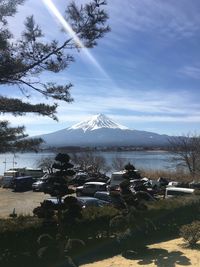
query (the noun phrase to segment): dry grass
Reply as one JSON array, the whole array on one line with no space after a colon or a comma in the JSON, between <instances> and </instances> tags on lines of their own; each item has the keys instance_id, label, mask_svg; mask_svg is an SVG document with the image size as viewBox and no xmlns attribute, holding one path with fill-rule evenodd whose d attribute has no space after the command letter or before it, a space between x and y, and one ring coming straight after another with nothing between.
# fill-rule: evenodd
<instances>
[{"instance_id":1,"label":"dry grass","mask_svg":"<svg viewBox=\"0 0 200 267\"><path fill-rule=\"evenodd\" d=\"M192 177L186 172L180 170L180 171L161 170L141 170L142 177L147 177L152 179L156 179L156 180L160 177L166 178L171 181L188 182L189 182L193 181L193 177ZM200 181L200 177L196 177L195 179Z\"/></svg>"}]
</instances>

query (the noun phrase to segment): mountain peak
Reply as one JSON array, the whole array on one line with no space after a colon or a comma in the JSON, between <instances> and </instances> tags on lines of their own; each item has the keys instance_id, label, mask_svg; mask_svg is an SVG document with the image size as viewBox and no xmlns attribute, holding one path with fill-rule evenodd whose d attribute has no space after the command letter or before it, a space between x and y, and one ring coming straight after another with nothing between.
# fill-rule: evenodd
<instances>
[{"instance_id":1,"label":"mountain peak","mask_svg":"<svg viewBox=\"0 0 200 267\"><path fill-rule=\"evenodd\" d=\"M122 125L116 123L110 119L110 118L103 114L99 114L91 116L89 119L88 119L72 126L73 127L68 128L68 130L82 129L84 132L89 131L97 130L98 129L103 128L118 129L127 130L128 128Z\"/></svg>"}]
</instances>

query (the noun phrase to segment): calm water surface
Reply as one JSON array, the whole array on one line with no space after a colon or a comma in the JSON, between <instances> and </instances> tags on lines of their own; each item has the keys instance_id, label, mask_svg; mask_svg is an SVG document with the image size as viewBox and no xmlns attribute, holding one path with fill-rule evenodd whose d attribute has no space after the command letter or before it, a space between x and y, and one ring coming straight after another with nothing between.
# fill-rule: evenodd
<instances>
[{"instance_id":1,"label":"calm water surface","mask_svg":"<svg viewBox=\"0 0 200 267\"><path fill-rule=\"evenodd\" d=\"M108 165L112 166L112 159L118 157L130 162L138 169L164 170L174 169L176 167L172 163L172 156L169 152L155 151L134 151L114 152L111 151L107 152L96 152L96 154L104 156L106 158ZM6 170L13 167L26 167L37 168L38 164L43 158L50 157L54 158L56 154L48 152L50 153L32 153L16 154L14 157L13 154L0 154L0 174L1 176L4 172Z\"/></svg>"}]
</instances>

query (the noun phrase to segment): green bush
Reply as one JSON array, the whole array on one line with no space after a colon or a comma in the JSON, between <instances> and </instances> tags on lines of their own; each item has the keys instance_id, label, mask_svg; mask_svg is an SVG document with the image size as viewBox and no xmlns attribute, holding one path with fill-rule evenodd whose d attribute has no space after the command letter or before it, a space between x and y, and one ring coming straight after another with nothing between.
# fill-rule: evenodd
<instances>
[{"instance_id":1,"label":"green bush","mask_svg":"<svg viewBox=\"0 0 200 267\"><path fill-rule=\"evenodd\" d=\"M197 242L200 241L200 221L195 221L190 224L184 225L183 225L180 230L180 235L188 245L192 247L192 246L196 245Z\"/></svg>"},{"instance_id":2,"label":"green bush","mask_svg":"<svg viewBox=\"0 0 200 267\"><path fill-rule=\"evenodd\" d=\"M41 227L42 221L39 219L35 217L31 216L27 216L19 215L19 216L15 218L1 219L0 220L0 236L2 233L23 231L27 229L33 228L37 228Z\"/></svg>"},{"instance_id":3,"label":"green bush","mask_svg":"<svg viewBox=\"0 0 200 267\"><path fill-rule=\"evenodd\" d=\"M192 197L182 197L170 199L166 199L158 201L148 205L146 210L141 210L133 209L126 215L128 220L128 227L131 231L130 239L132 239L131 243L135 242L136 239L139 239L146 244L151 240L155 240L166 237L175 237L179 232L180 227L185 224L191 223L191 222L196 220L200 220L200 199L197 195Z\"/></svg>"},{"instance_id":4,"label":"green bush","mask_svg":"<svg viewBox=\"0 0 200 267\"><path fill-rule=\"evenodd\" d=\"M86 249L88 249L88 245L92 242L99 245L106 241L113 239L113 235L118 236L122 231L126 232L126 228L130 230L128 238L127 246L139 245L139 239L142 245L146 244L152 240L156 240L156 238L177 236L179 232L180 227L193 221L200 221L200 196L194 196L185 198L181 197L167 200L161 200L148 205L146 210L132 209L124 211L120 211L112 207L108 206L101 208L92 207L81 210L81 216L76 215L80 213L77 209L71 211L68 206L67 213L63 213L63 236L74 239L74 238L83 240L86 244ZM28 255L27 260L31 258L36 259L38 248L37 240L40 235L45 233L52 236L55 240L57 229L55 224L44 224L42 220L32 216L19 216L16 218L0 219L0 255L5 255L0 257L0 266L6 266L5 261L15 261L17 255L18 258ZM30 263L25 264L31 267ZM72 223L72 217L74 218ZM15 264L14 266L19 266Z\"/></svg>"},{"instance_id":5,"label":"green bush","mask_svg":"<svg viewBox=\"0 0 200 267\"><path fill-rule=\"evenodd\" d=\"M116 216L112 219L111 219L110 223L110 227L112 232L117 234L122 232L126 231L126 230L128 227L128 222L127 217L126 217L122 215L118 215Z\"/></svg>"},{"instance_id":6,"label":"green bush","mask_svg":"<svg viewBox=\"0 0 200 267\"><path fill-rule=\"evenodd\" d=\"M111 219L121 213L116 209L112 207L106 206L102 208L93 207L87 208L82 211L82 218L77 225L77 229L76 233L80 234L79 235L78 237L84 240L88 239L89 238L98 238L108 236L110 231L109 225Z\"/></svg>"},{"instance_id":7,"label":"green bush","mask_svg":"<svg viewBox=\"0 0 200 267\"><path fill-rule=\"evenodd\" d=\"M191 222L195 220L200 220L200 200L199 196L193 196L189 197L181 197L163 200L158 201L148 206L148 209L144 216L148 217L157 226L158 230L165 229L171 229L171 231L176 231L183 225Z\"/></svg>"}]
</instances>

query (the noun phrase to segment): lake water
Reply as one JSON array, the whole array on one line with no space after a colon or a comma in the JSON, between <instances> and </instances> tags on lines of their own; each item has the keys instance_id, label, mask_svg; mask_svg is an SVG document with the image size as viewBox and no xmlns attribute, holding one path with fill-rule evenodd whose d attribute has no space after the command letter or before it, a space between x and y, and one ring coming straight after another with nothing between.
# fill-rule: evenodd
<instances>
[{"instance_id":1,"label":"lake water","mask_svg":"<svg viewBox=\"0 0 200 267\"><path fill-rule=\"evenodd\" d=\"M108 152L96 152L96 154L103 156L107 161L108 165L112 166L112 159L117 157L125 160L131 163L138 169L164 170L175 169L175 167L172 161L172 154L168 152L160 151L130 151L116 152L110 151ZM13 167L26 167L37 168L38 164L43 158L50 157L54 158L56 154L52 153L26 153L22 154L16 154L14 157L13 154L0 154L0 174L1 176L4 172L6 170Z\"/></svg>"}]
</instances>

